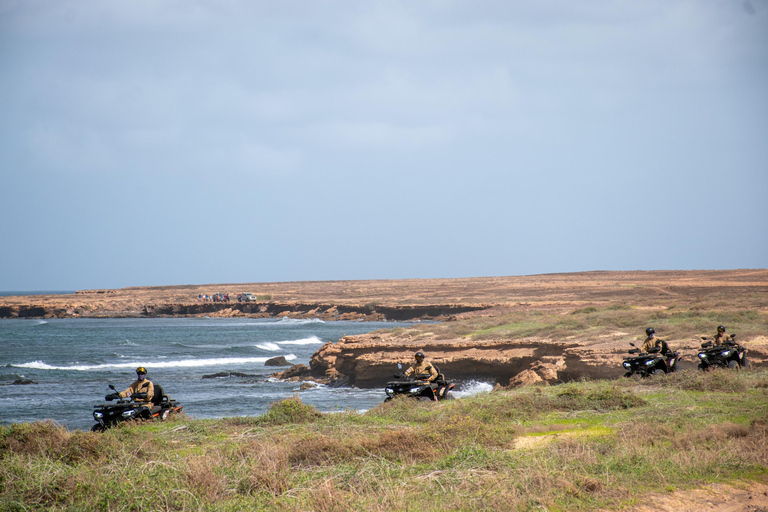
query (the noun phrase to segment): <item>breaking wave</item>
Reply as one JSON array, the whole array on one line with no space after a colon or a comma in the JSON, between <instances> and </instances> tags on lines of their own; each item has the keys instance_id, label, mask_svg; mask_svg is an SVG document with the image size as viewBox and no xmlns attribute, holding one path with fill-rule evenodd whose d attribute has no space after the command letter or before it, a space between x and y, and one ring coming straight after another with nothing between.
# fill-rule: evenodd
<instances>
[{"instance_id":1,"label":"breaking wave","mask_svg":"<svg viewBox=\"0 0 768 512\"><path fill-rule=\"evenodd\" d=\"M460 398L472 396L480 393L492 391L494 386L490 383L473 380L471 380L461 385L461 389L452 391L455 397Z\"/></svg>"},{"instance_id":2,"label":"breaking wave","mask_svg":"<svg viewBox=\"0 0 768 512\"><path fill-rule=\"evenodd\" d=\"M58 366L50 365L39 360L33 362L18 364L9 364L8 367L45 370L86 371L125 368L134 368L137 366L146 366L152 368L172 368L195 367L257 363L263 363L270 358L264 357L248 357L244 358L224 358L194 359L157 362L159 361L148 362L136 361L132 362L89 365L81 365L75 364L68 366ZM291 361L296 359L295 354L287 354L284 359Z\"/></svg>"},{"instance_id":3,"label":"breaking wave","mask_svg":"<svg viewBox=\"0 0 768 512\"><path fill-rule=\"evenodd\" d=\"M314 335L307 338L295 340L287 341L282 341L276 343L279 345L304 345L319 344L323 344L324 342Z\"/></svg>"},{"instance_id":4,"label":"breaking wave","mask_svg":"<svg viewBox=\"0 0 768 512\"><path fill-rule=\"evenodd\" d=\"M280 350L280 347L276 344L272 342L267 342L265 343L257 344L256 347L263 350L270 351L276 351Z\"/></svg>"}]
</instances>

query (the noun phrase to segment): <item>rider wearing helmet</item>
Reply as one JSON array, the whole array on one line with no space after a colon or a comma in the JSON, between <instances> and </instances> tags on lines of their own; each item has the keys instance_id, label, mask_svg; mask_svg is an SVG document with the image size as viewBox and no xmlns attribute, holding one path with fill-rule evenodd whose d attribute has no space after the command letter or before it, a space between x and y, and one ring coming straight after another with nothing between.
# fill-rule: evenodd
<instances>
[{"instance_id":1,"label":"rider wearing helmet","mask_svg":"<svg viewBox=\"0 0 768 512\"><path fill-rule=\"evenodd\" d=\"M655 335L655 329L649 326L646 330L646 334L647 336L642 345L641 350L643 352L649 353L651 349L655 348L655 347L659 346L659 339Z\"/></svg>"},{"instance_id":2,"label":"rider wearing helmet","mask_svg":"<svg viewBox=\"0 0 768 512\"><path fill-rule=\"evenodd\" d=\"M429 376L426 380L429 382L433 382L438 378L438 374L433 366L425 361L423 352L419 351L414 355L415 359L415 364L408 368L403 374L407 377L413 374L417 377L423 374L428 374Z\"/></svg>"},{"instance_id":3,"label":"rider wearing helmet","mask_svg":"<svg viewBox=\"0 0 768 512\"><path fill-rule=\"evenodd\" d=\"M133 401L139 404L145 404L150 407L151 407L154 394L154 386L152 382L146 379L147 371L145 367L141 366L136 369L137 376L137 380L130 385L127 389L119 393L119 396L125 398L140 393L146 393L146 398L137 398Z\"/></svg>"},{"instance_id":4,"label":"rider wearing helmet","mask_svg":"<svg viewBox=\"0 0 768 512\"><path fill-rule=\"evenodd\" d=\"M713 342L715 346L719 346L726 342L731 340L730 336L726 334L725 326L721 325L717 327L717 334L713 338Z\"/></svg>"}]
</instances>

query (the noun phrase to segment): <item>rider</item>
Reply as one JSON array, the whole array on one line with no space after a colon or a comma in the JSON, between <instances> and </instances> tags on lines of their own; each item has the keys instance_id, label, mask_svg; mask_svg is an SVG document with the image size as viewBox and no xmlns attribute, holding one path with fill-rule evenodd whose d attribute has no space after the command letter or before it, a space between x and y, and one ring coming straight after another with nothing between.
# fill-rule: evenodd
<instances>
[{"instance_id":1,"label":"rider","mask_svg":"<svg viewBox=\"0 0 768 512\"><path fill-rule=\"evenodd\" d=\"M145 367L141 366L136 369L137 376L137 380L130 385L127 389L119 393L119 396L125 398L140 393L146 393L146 398L138 398L134 399L134 402L141 405L145 405L151 408L154 395L154 386L152 382L146 379L147 371Z\"/></svg>"},{"instance_id":2,"label":"rider","mask_svg":"<svg viewBox=\"0 0 768 512\"><path fill-rule=\"evenodd\" d=\"M429 374L429 378L425 379L429 382L433 382L438 378L438 374L433 366L424 360L424 354L420 351L414 355L416 363L407 369L403 374L407 377L413 374L417 377L422 374Z\"/></svg>"},{"instance_id":3,"label":"rider","mask_svg":"<svg viewBox=\"0 0 768 512\"><path fill-rule=\"evenodd\" d=\"M647 336L642 345L641 350L643 352L650 353L651 350L659 346L660 346L661 340L655 336L655 329L649 326L646 330L646 334Z\"/></svg>"},{"instance_id":4,"label":"rider","mask_svg":"<svg viewBox=\"0 0 768 512\"><path fill-rule=\"evenodd\" d=\"M723 325L717 326L717 334L713 338L713 342L715 346L719 346L728 341L731 341L732 338L725 333L726 329Z\"/></svg>"}]
</instances>

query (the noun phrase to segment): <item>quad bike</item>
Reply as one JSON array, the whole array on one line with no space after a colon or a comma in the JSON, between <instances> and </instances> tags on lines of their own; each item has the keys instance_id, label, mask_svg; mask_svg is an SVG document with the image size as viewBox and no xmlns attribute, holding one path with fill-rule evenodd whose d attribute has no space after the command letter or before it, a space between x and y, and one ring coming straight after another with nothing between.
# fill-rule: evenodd
<instances>
[{"instance_id":1,"label":"quad bike","mask_svg":"<svg viewBox=\"0 0 768 512\"><path fill-rule=\"evenodd\" d=\"M682 357L677 351L672 351L668 349L666 342L662 340L661 342L662 346L651 349L649 353L643 352L632 343L629 344L633 347L627 352L633 356L625 357L622 364L626 371L624 377L631 377L636 374L645 377L653 375L661 375L677 371L679 365L678 364Z\"/></svg>"},{"instance_id":2,"label":"quad bike","mask_svg":"<svg viewBox=\"0 0 768 512\"><path fill-rule=\"evenodd\" d=\"M154 384L154 395L151 404L132 401L133 400L146 398L146 393L138 393L126 398L120 397L114 386L110 383L109 387L113 392L105 397L106 401L118 400L115 404L100 404L94 406L93 417L97 423L92 426L91 431L98 432L103 431L124 421L166 419L169 415L181 412L182 408L175 400L171 400L160 385Z\"/></svg>"},{"instance_id":3,"label":"quad bike","mask_svg":"<svg viewBox=\"0 0 768 512\"><path fill-rule=\"evenodd\" d=\"M749 363L746 356L747 352L745 348L734 341L735 334L732 334L730 340L726 341L721 345L714 345L712 340L706 337L702 337L703 340L709 340L702 344L698 353L699 363L697 369L706 370L712 367L716 367L736 369L749 367Z\"/></svg>"},{"instance_id":4,"label":"quad bike","mask_svg":"<svg viewBox=\"0 0 768 512\"><path fill-rule=\"evenodd\" d=\"M456 383L452 380L446 380L437 367L433 365L438 374L437 380L428 383L429 374L423 374L415 376L415 378L406 378L402 373L396 373L393 377L401 380L389 381L386 385L385 390L386 396L385 401L390 401L399 396L406 396L415 398L421 401L437 401L454 399L452 392Z\"/></svg>"}]
</instances>

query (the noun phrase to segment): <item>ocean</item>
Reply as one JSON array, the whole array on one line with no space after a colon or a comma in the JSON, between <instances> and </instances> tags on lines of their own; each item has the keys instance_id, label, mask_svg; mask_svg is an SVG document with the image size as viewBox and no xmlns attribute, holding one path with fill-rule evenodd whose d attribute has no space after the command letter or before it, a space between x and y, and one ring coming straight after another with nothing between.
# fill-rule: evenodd
<instances>
[{"instance_id":1,"label":"ocean","mask_svg":"<svg viewBox=\"0 0 768 512\"><path fill-rule=\"evenodd\" d=\"M308 364L311 356L326 342L335 342L344 336L409 325L409 323L275 319L162 318L158 319L59 319L37 320L0 319L0 425L51 419L71 429L88 430L94 423L92 416L93 407L111 392L108 383L123 391L135 378L135 367L146 366L149 380L161 385L169 396L179 402L188 416L196 419L259 415L266 411L270 404L298 393L302 400L323 412L351 410L365 411L381 403L385 396L382 389L336 388L320 386L307 390L299 390L301 383L276 381L268 376L287 367L265 367L266 359L282 355L292 364ZM489 390L491 385L475 382L459 383L458 396ZM246 376L207 378L203 377L235 371ZM35 384L13 385L16 380L31 380Z\"/></svg>"}]
</instances>

